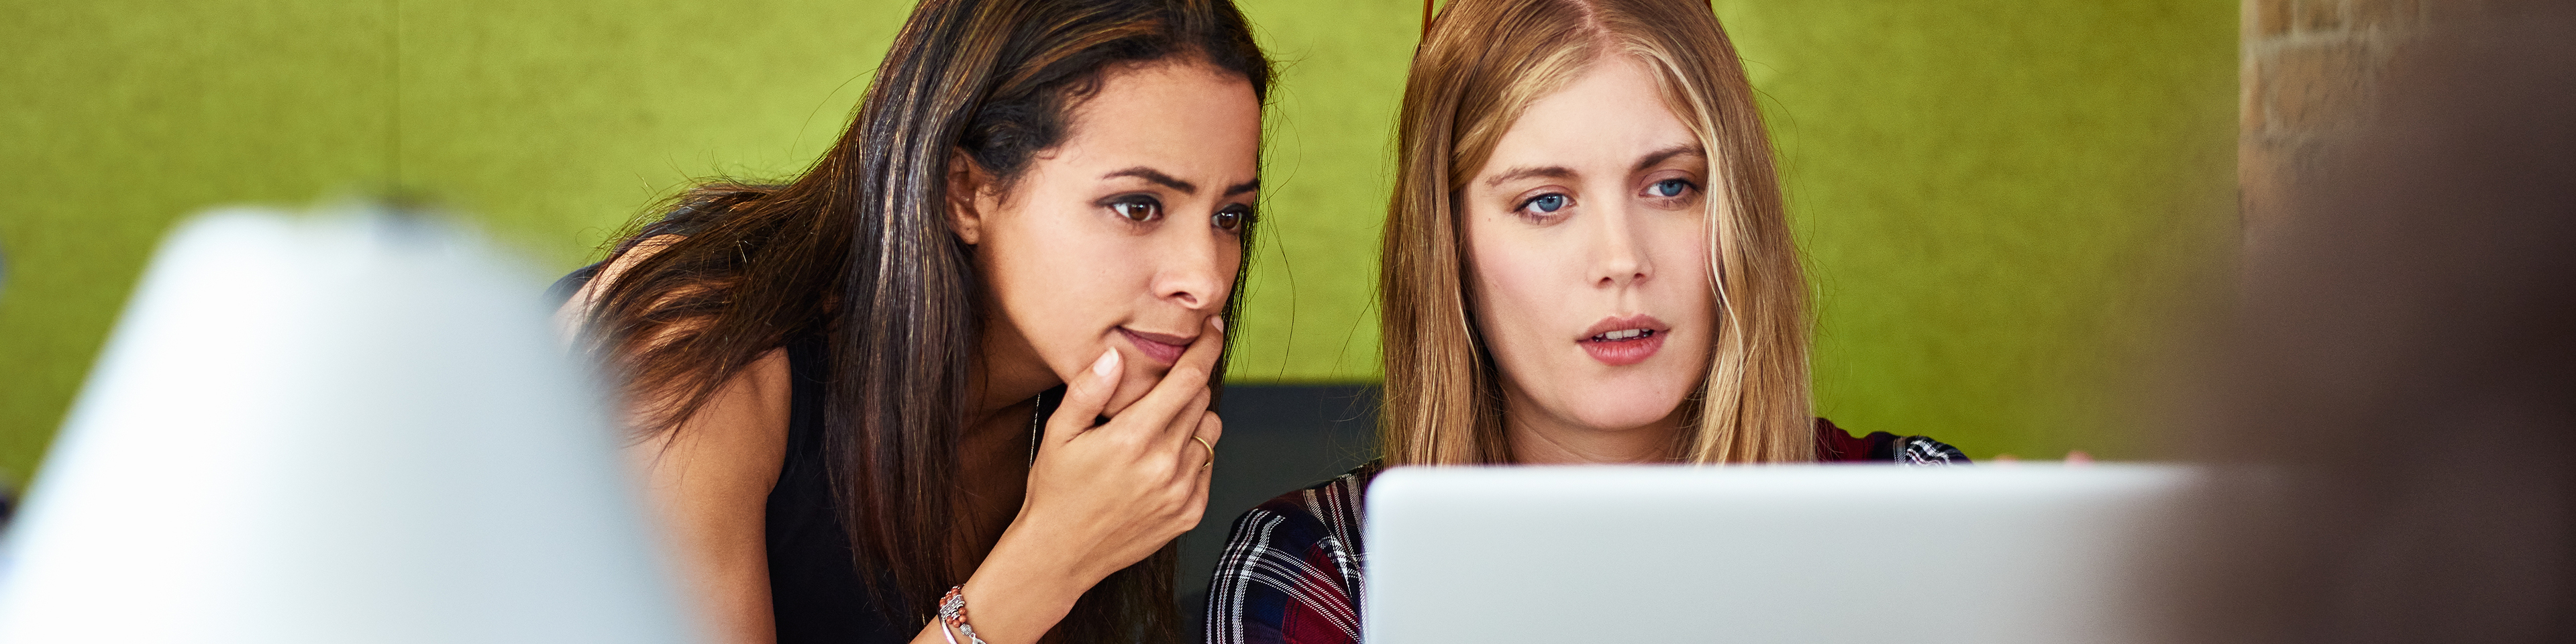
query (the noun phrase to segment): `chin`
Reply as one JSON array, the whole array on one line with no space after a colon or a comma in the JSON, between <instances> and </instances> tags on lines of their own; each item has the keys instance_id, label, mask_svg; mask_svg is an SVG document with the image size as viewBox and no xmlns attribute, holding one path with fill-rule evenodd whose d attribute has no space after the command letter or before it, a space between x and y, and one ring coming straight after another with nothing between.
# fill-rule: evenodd
<instances>
[{"instance_id":1,"label":"chin","mask_svg":"<svg viewBox=\"0 0 2576 644\"><path fill-rule=\"evenodd\" d=\"M1132 351L1122 351L1118 393L1113 397L1113 401L1130 402L1141 397L1158 386L1170 369L1153 363L1148 359L1134 355ZM1081 375L1088 377L1087 369Z\"/></svg>"},{"instance_id":2,"label":"chin","mask_svg":"<svg viewBox=\"0 0 2576 644\"><path fill-rule=\"evenodd\" d=\"M1144 392L1149 391L1159 384L1165 375L1166 370L1159 367L1129 370L1122 374L1120 385L1120 392Z\"/></svg>"},{"instance_id":3,"label":"chin","mask_svg":"<svg viewBox=\"0 0 2576 644\"><path fill-rule=\"evenodd\" d=\"M1622 431L1647 426L1671 417L1684 401L1679 392L1641 392L1633 390L1588 391L1579 401L1575 401L1568 417L1586 427L1599 431Z\"/></svg>"}]
</instances>

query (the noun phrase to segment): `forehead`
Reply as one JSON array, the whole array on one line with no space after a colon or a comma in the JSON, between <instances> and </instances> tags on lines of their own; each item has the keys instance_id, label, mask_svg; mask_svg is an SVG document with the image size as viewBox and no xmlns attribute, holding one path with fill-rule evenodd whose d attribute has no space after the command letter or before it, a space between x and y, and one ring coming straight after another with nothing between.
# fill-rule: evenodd
<instances>
[{"instance_id":1,"label":"forehead","mask_svg":"<svg viewBox=\"0 0 2576 644\"><path fill-rule=\"evenodd\" d=\"M1248 81L1200 62L1159 62L1106 70L1095 93L1076 106L1070 118L1070 133L1053 157L1076 164L1120 167L1147 166L1177 176L1187 175L1231 184L1251 180L1256 170L1260 131L1260 106Z\"/></svg>"},{"instance_id":2,"label":"forehead","mask_svg":"<svg viewBox=\"0 0 2576 644\"><path fill-rule=\"evenodd\" d=\"M1568 85L1529 104L1498 143L1481 174L1533 164L1558 165L1582 171L1625 170L1642 155L1695 141L1693 133L1667 106L1645 61L1633 56L1607 57L1578 74Z\"/></svg>"}]
</instances>

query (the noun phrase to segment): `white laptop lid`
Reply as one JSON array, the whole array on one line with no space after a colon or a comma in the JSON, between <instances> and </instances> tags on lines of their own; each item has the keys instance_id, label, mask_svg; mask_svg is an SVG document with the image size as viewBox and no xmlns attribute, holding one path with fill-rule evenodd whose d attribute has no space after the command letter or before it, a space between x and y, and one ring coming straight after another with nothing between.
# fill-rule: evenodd
<instances>
[{"instance_id":1,"label":"white laptop lid","mask_svg":"<svg viewBox=\"0 0 2576 644\"><path fill-rule=\"evenodd\" d=\"M1610 641L2052 644L2153 641L2159 614L2141 588L2198 473L2186 467L2136 465L1903 468L1887 466L1807 465L1727 468L1599 467L1399 468L1379 476L1367 492L1365 634L1371 644Z\"/></svg>"}]
</instances>

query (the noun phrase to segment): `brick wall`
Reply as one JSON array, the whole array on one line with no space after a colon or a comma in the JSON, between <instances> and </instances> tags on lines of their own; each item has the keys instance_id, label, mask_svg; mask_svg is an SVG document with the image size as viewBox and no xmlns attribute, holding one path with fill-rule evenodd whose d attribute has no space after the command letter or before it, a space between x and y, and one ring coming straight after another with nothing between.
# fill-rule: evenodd
<instances>
[{"instance_id":1,"label":"brick wall","mask_svg":"<svg viewBox=\"0 0 2576 644\"><path fill-rule=\"evenodd\" d=\"M2239 171L2240 203L2248 235L2260 235L2288 189L2314 177L2317 158L2368 123L2378 81L2392 62L2436 24L2455 20L2483 8L2483 0L2243 0L2241 36Z\"/></svg>"}]
</instances>

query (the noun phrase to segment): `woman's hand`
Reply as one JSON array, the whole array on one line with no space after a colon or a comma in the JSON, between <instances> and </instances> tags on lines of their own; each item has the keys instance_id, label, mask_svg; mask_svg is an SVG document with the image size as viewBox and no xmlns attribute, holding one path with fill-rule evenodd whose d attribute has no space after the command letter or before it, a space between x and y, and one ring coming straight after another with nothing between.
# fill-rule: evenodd
<instances>
[{"instance_id":1,"label":"woman's hand","mask_svg":"<svg viewBox=\"0 0 2576 644\"><path fill-rule=\"evenodd\" d=\"M1209 379L1223 344L1222 323L1211 317L1209 325L1151 391L1103 424L1092 424L1117 391L1122 374L1119 354L1112 348L1071 383L1061 407L1049 418L1020 512L965 587L970 623L981 637L995 644L1034 642L1066 614L1076 598L1110 574L1142 560L1199 523L1206 506L1212 447L1223 431L1217 415L1207 410L1210 400ZM942 642L936 621L921 636Z\"/></svg>"},{"instance_id":2,"label":"woman's hand","mask_svg":"<svg viewBox=\"0 0 2576 644\"><path fill-rule=\"evenodd\" d=\"M1048 531L1052 549L1082 553L1076 571L1080 578L1094 582L1144 558L1199 523L1206 501L1211 453L1198 442L1216 443L1222 430L1217 415L1207 410L1211 397L1208 381L1223 344L1222 324L1211 317L1208 332L1202 333L1151 391L1102 425L1091 424L1118 391L1121 358L1115 349L1106 352L1078 382L1069 384L1063 405L1050 417L1020 515L1003 539L1024 527Z\"/></svg>"}]
</instances>

